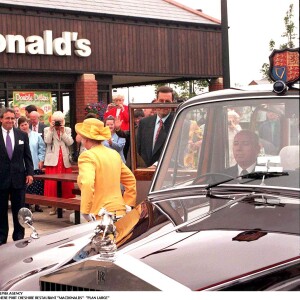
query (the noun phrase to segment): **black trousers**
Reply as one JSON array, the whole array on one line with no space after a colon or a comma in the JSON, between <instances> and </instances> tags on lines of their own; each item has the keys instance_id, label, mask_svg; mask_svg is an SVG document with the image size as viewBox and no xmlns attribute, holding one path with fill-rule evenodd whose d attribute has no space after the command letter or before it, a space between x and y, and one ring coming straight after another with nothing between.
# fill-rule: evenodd
<instances>
[{"instance_id":1,"label":"black trousers","mask_svg":"<svg viewBox=\"0 0 300 300\"><path fill-rule=\"evenodd\" d=\"M12 237L14 241L16 241L24 238L25 230L18 222L18 213L21 208L25 206L25 189L13 189L12 187L8 189L0 189L0 244L5 244L7 241L9 229L8 214L8 201L11 200L11 208L13 219L14 228Z\"/></svg>"}]
</instances>

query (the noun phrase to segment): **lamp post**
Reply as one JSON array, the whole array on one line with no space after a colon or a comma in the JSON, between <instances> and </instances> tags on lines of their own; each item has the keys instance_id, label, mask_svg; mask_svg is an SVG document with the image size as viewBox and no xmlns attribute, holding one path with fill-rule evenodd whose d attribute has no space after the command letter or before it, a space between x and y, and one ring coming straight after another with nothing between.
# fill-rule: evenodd
<instances>
[{"instance_id":1,"label":"lamp post","mask_svg":"<svg viewBox=\"0 0 300 300\"><path fill-rule=\"evenodd\" d=\"M221 0L221 20L222 40L222 60L223 80L223 85L225 89L230 87L230 70L229 55L229 51L228 30L228 25L227 4L227 0Z\"/></svg>"}]
</instances>

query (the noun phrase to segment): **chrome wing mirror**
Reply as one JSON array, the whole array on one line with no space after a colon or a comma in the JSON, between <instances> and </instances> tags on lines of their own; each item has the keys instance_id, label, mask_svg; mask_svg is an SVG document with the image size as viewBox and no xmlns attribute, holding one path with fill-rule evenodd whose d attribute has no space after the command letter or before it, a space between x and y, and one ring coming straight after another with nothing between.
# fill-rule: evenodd
<instances>
[{"instance_id":1,"label":"chrome wing mirror","mask_svg":"<svg viewBox=\"0 0 300 300\"><path fill-rule=\"evenodd\" d=\"M18 220L21 226L22 226L25 228L29 227L30 229L31 227L32 232L30 236L34 239L38 239L39 237L39 236L36 230L33 226L33 219L32 212L27 208L21 208L18 213Z\"/></svg>"}]
</instances>

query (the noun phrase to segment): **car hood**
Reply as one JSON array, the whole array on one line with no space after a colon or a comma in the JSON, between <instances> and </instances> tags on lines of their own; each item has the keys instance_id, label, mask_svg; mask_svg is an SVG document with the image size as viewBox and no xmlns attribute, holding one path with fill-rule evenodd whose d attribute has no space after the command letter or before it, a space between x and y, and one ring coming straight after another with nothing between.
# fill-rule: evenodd
<instances>
[{"instance_id":1,"label":"car hood","mask_svg":"<svg viewBox=\"0 0 300 300\"><path fill-rule=\"evenodd\" d=\"M119 252L133 257L139 261L181 284L193 290L200 290L220 282L227 281L234 278L257 272L262 269L281 264L299 258L300 235L299 198L279 196L272 194L252 194L240 196L234 195L239 201L234 201L222 198L214 198L208 200L204 197L199 196L193 199L184 197L170 199L170 205L165 201L160 207L178 225L171 228L169 224L160 228L141 240L122 249ZM182 204L190 200L191 205L185 207L185 213ZM173 216L172 206L179 213L177 217ZM186 222L181 221L186 218Z\"/></svg>"},{"instance_id":2,"label":"car hood","mask_svg":"<svg viewBox=\"0 0 300 300\"><path fill-rule=\"evenodd\" d=\"M13 285L15 290L39 290L38 277L44 274L48 273L57 269L72 259L75 254L91 240L95 228L98 222L90 222L79 225L69 227L48 234L44 234L38 239L29 238L3 245L0 248L1 253L0 260L1 271L0 272L0 290L5 290L10 289ZM38 278L35 280L30 280L34 277Z\"/></svg>"},{"instance_id":3,"label":"car hood","mask_svg":"<svg viewBox=\"0 0 300 300\"><path fill-rule=\"evenodd\" d=\"M295 198L279 197L264 194L247 197L240 197L241 201L233 201L222 199L213 199L214 204L203 198L188 198L194 208L186 212L176 203L174 198L160 206L165 214L172 215L171 220L177 219L177 227L169 220L159 224L118 250L114 262L103 262L97 256L72 266L68 266L44 277L41 281L51 284L76 287L87 289L110 291L131 290L161 290L165 291L200 290L213 288L219 284L255 275L269 269L277 269L284 265L300 259L299 254L300 239L299 234L299 200ZM87 284L83 275L88 271L90 280ZM77 279L70 279L70 274L77 273ZM177 218L173 216L172 207L178 214ZM180 203L188 200L182 196ZM190 220L179 222L186 217ZM103 276L107 280L97 280ZM117 280L112 280L118 276L122 277ZM262 199L268 202L261 204Z\"/></svg>"},{"instance_id":4,"label":"car hood","mask_svg":"<svg viewBox=\"0 0 300 300\"><path fill-rule=\"evenodd\" d=\"M25 240L1 246L1 258L0 289L29 290L39 290L39 281L41 277L51 278L59 273L57 285L61 283L63 279L76 281L85 288L85 280L79 278L84 272L76 272L76 278L70 275L70 270L77 267L82 271L87 262L97 261L99 265L93 264L96 275L88 278L99 279L99 268L108 274L121 274L125 281L124 286L135 291L139 282L141 288L172 291L179 289L201 290L224 281L258 272L263 269L278 266L299 257L299 199L272 195L245 195L239 196L235 195L236 201L220 198L209 199L201 196L174 198L168 201L164 200L164 205L155 204L157 210L169 216L170 220L164 218L153 227L118 249L115 262L102 262L98 255L70 265L66 265L91 239L97 222L73 226L42 237L29 243ZM115 291L120 289L120 281L111 279L109 288L104 283L101 289ZM183 207L179 205L189 201L191 205ZM129 282L134 283L130 287Z\"/></svg>"},{"instance_id":5,"label":"car hood","mask_svg":"<svg viewBox=\"0 0 300 300\"><path fill-rule=\"evenodd\" d=\"M98 255L74 264L67 266L40 278L42 287L47 291L53 290L60 291L67 289L73 290L130 291L153 291L160 290L174 293L175 291L182 292L190 290L205 290L219 284L261 272L265 269L274 268L298 259L300 262L299 251L299 236L276 233L266 233L253 241L239 241L235 238L240 235L241 231L219 230L206 230L199 232L180 232L170 229L169 223L152 234L137 242L125 247L117 252L114 262L102 261Z\"/></svg>"},{"instance_id":6,"label":"car hood","mask_svg":"<svg viewBox=\"0 0 300 300\"><path fill-rule=\"evenodd\" d=\"M192 290L202 290L218 283L225 282L234 278L241 277L258 272L265 268L269 268L273 266L282 264L294 259L299 258L299 251L300 239L298 235L294 235L264 232L264 235L252 240L239 240L237 237L244 234L244 231L222 230L205 230L198 232L179 232L173 231L158 238L156 237L150 242L139 245L131 244L129 249L123 249L118 255L124 254L133 258L127 265L122 258L120 264L117 259L116 263L128 271L133 273L140 278L154 285L153 274L153 270L162 274L160 282L156 287L161 288L165 288L165 283L171 279L178 283L178 287L185 286ZM145 271L150 268L149 274Z\"/></svg>"}]
</instances>

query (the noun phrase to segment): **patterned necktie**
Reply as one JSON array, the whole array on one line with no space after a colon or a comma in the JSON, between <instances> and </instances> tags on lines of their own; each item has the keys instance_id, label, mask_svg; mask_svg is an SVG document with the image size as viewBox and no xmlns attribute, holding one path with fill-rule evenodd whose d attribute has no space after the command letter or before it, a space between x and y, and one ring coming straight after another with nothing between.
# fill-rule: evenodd
<instances>
[{"instance_id":1,"label":"patterned necktie","mask_svg":"<svg viewBox=\"0 0 300 300\"><path fill-rule=\"evenodd\" d=\"M240 174L240 176L242 176L248 174L248 171L245 169L243 169Z\"/></svg>"},{"instance_id":2,"label":"patterned necktie","mask_svg":"<svg viewBox=\"0 0 300 300\"><path fill-rule=\"evenodd\" d=\"M36 129L36 125L33 126L33 131L36 132L37 130Z\"/></svg>"},{"instance_id":3,"label":"patterned necktie","mask_svg":"<svg viewBox=\"0 0 300 300\"><path fill-rule=\"evenodd\" d=\"M163 122L161 118L159 121L159 126L157 132L156 131L155 142L156 142L158 138L160 132L163 126Z\"/></svg>"},{"instance_id":4,"label":"patterned necktie","mask_svg":"<svg viewBox=\"0 0 300 300\"><path fill-rule=\"evenodd\" d=\"M6 142L6 147L9 158L11 160L13 152L12 147L12 143L11 139L9 135L9 131L7 131Z\"/></svg>"}]
</instances>

